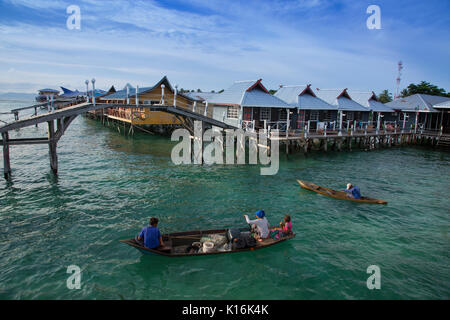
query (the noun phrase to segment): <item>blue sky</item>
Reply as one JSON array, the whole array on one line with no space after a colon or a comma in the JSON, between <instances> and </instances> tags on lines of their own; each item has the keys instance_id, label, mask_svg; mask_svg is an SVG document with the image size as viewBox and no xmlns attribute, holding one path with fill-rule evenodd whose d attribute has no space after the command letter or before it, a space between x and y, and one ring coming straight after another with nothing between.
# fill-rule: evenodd
<instances>
[{"instance_id":1,"label":"blue sky","mask_svg":"<svg viewBox=\"0 0 450 320\"><path fill-rule=\"evenodd\" d=\"M450 91L450 34L450 1L433 1L399 0L395 1L307 0L249 0L243 1L221 0L154 1L132 0L0 0L0 92L35 92L39 88L64 86L83 90L85 79L97 78L97 87L106 89L113 85L121 89L127 82L141 86L152 85L165 75L175 84L188 89L219 90L227 87L235 80L262 79L267 88L275 88L281 85L312 83L313 87L380 91L384 89L395 90L397 62L402 59L404 66L402 85L426 80ZM366 27L367 7L373 4L380 6L382 30L370 30ZM81 30L67 30L66 23L68 16L66 10L69 5L78 5L81 10Z\"/></svg>"}]
</instances>

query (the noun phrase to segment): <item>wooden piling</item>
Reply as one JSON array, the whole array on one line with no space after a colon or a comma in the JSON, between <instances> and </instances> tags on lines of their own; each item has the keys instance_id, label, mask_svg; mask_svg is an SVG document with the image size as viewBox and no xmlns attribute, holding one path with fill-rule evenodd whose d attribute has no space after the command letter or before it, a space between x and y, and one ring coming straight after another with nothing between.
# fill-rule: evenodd
<instances>
[{"instance_id":1,"label":"wooden piling","mask_svg":"<svg viewBox=\"0 0 450 320\"><path fill-rule=\"evenodd\" d=\"M8 132L3 132L5 133L2 133L3 145L3 149L4 169L4 178L9 181L10 179L11 181L11 170L10 163L9 144L9 134Z\"/></svg>"},{"instance_id":2,"label":"wooden piling","mask_svg":"<svg viewBox=\"0 0 450 320\"><path fill-rule=\"evenodd\" d=\"M50 166L52 171L56 176L58 172L58 167L57 146L57 140L55 136L55 130L54 121L47 121L48 127L49 151L50 161Z\"/></svg>"}]
</instances>

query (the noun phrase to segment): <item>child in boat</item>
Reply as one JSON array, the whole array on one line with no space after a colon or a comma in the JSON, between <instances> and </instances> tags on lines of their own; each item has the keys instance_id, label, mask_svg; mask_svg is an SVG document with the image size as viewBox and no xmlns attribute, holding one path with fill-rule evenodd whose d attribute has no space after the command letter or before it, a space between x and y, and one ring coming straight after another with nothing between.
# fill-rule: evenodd
<instances>
[{"instance_id":1,"label":"child in boat","mask_svg":"<svg viewBox=\"0 0 450 320\"><path fill-rule=\"evenodd\" d=\"M153 217L150 220L150 226L146 227L143 228L138 237L138 240L141 241L143 240L144 244L145 247L151 249L158 249L163 247L164 245L160 231L157 227L159 221L157 218Z\"/></svg>"},{"instance_id":2,"label":"child in boat","mask_svg":"<svg viewBox=\"0 0 450 320\"><path fill-rule=\"evenodd\" d=\"M269 231L269 224L267 219L265 216L265 212L262 210L258 210L260 211L256 212L257 219L253 220L250 220L247 215L244 215L246 222L256 229L255 239L259 241L264 241L262 240L268 238L270 234Z\"/></svg>"},{"instance_id":3,"label":"child in boat","mask_svg":"<svg viewBox=\"0 0 450 320\"><path fill-rule=\"evenodd\" d=\"M351 198L357 199L361 199L361 195L360 190L357 186L353 186L350 182L348 185L347 183L347 189L344 191L347 192L347 196Z\"/></svg>"},{"instance_id":4,"label":"child in boat","mask_svg":"<svg viewBox=\"0 0 450 320\"><path fill-rule=\"evenodd\" d=\"M275 239L277 240L283 237L290 235L292 232L292 226L291 219L290 215L286 214L282 222L280 222L280 228L275 228L271 230L270 236Z\"/></svg>"}]
</instances>

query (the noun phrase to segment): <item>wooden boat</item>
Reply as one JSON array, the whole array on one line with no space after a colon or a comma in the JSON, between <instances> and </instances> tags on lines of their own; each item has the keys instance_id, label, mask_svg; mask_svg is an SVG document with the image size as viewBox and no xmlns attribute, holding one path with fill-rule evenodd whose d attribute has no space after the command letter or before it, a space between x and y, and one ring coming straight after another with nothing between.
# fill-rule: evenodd
<instances>
[{"instance_id":1,"label":"wooden boat","mask_svg":"<svg viewBox=\"0 0 450 320\"><path fill-rule=\"evenodd\" d=\"M366 197L361 197L361 199L356 199L349 197L345 191L339 191L332 189L324 187L308 182L300 180L297 180L301 187L308 190L327 196L338 199L351 201L363 203L378 204L387 204L387 201Z\"/></svg>"},{"instance_id":2,"label":"wooden boat","mask_svg":"<svg viewBox=\"0 0 450 320\"><path fill-rule=\"evenodd\" d=\"M226 236L228 229L220 229L216 230L211 230L191 231L167 234L162 235L163 241L166 247L161 250L149 249L145 247L135 239L119 240L137 249L143 254L158 255L170 257L202 256L217 254L251 251L265 248L285 241L295 237L294 233L288 236L280 238L278 241L271 238L265 239L261 242L257 241L255 247L231 250L229 251L215 251L204 253L200 251L195 253L187 253L186 249L195 242L199 242L202 237L214 234L218 234Z\"/></svg>"}]
</instances>

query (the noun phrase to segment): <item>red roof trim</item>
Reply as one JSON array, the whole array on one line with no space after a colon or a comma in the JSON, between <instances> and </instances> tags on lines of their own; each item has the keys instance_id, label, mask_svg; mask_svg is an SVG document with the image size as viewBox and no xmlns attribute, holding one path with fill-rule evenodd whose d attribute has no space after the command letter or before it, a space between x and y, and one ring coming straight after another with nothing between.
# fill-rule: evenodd
<instances>
[{"instance_id":1,"label":"red roof trim","mask_svg":"<svg viewBox=\"0 0 450 320\"><path fill-rule=\"evenodd\" d=\"M308 86L298 95L300 96L306 93L307 92L309 92L313 97L317 97L313 91L310 87L311 87L311 84L306 85Z\"/></svg>"},{"instance_id":2,"label":"red roof trim","mask_svg":"<svg viewBox=\"0 0 450 320\"><path fill-rule=\"evenodd\" d=\"M250 92L251 91L257 87L259 86L262 90L268 94L270 94L268 90L263 86L261 82L262 80L263 79L259 79L259 80L255 82L252 86L247 89L246 92Z\"/></svg>"},{"instance_id":3,"label":"red roof trim","mask_svg":"<svg viewBox=\"0 0 450 320\"><path fill-rule=\"evenodd\" d=\"M352 100L347 91L347 88L346 88L340 93L342 94L338 95L337 99L338 99L344 96L347 98L350 98L348 99Z\"/></svg>"}]
</instances>

